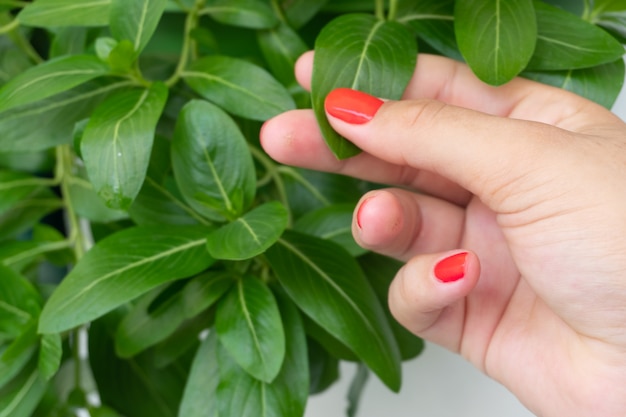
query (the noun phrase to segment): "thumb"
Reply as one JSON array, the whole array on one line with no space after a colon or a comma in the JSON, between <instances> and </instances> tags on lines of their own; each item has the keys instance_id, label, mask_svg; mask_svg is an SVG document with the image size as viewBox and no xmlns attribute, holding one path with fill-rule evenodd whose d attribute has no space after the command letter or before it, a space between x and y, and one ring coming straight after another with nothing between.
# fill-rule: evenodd
<instances>
[{"instance_id":1,"label":"thumb","mask_svg":"<svg viewBox=\"0 0 626 417\"><path fill-rule=\"evenodd\" d=\"M443 253L419 255L413 258L399 270L389 289L389 307L396 320L413 333L453 351L458 351L463 329L465 310L464 299L476 285L480 274L480 265L477 257L472 252L455 251Z\"/></svg>"},{"instance_id":2,"label":"thumb","mask_svg":"<svg viewBox=\"0 0 626 417\"><path fill-rule=\"evenodd\" d=\"M541 123L495 116L429 99L394 101L384 101L364 93L346 88L341 88L332 91L326 98L325 107L329 121L334 129L364 151L389 162L437 173L459 184L479 197L493 209L502 209L493 200L504 201L512 189L531 189L545 182L545 169L554 169L553 165L563 152L563 139L567 136L570 142L575 135L556 127ZM513 184L524 180L525 184Z\"/></svg>"}]
</instances>

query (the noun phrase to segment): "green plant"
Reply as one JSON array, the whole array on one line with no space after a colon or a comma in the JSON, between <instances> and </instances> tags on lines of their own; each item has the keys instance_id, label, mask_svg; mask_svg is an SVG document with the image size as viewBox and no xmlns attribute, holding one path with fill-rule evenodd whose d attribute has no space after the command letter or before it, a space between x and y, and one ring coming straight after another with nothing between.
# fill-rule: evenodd
<instances>
[{"instance_id":1,"label":"green plant","mask_svg":"<svg viewBox=\"0 0 626 417\"><path fill-rule=\"evenodd\" d=\"M624 80L623 43L626 39L626 1L436 0L175 0L0 0L0 245L0 417L75 415L77 409L87 409L95 416L302 416L309 395L326 390L338 377L339 360L361 363L350 394L352 415L370 369L393 391L401 387L401 361L420 355L423 342L396 324L386 307L386 290L400 263L360 249L350 235L352 209L361 194L377 185L344 177L281 166L263 154L257 140L261 122L284 111L312 104L328 144L339 159L355 155L359 150L336 134L326 122L322 106L326 93L339 86L354 87L385 98L399 98L411 76L419 50L465 60L481 80L498 86L520 75L569 89L611 107ZM315 45L316 53L311 96L296 84L292 66L299 55ZM80 348L86 337L87 355Z\"/></svg>"}]
</instances>

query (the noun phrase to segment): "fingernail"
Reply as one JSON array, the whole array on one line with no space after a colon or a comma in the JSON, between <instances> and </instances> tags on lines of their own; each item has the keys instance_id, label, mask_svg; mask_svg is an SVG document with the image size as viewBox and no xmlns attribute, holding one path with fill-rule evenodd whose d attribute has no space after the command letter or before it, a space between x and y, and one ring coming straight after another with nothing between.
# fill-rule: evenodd
<instances>
[{"instance_id":1,"label":"fingernail","mask_svg":"<svg viewBox=\"0 0 626 417\"><path fill-rule=\"evenodd\" d=\"M363 210L364 208L373 197L369 197L364 200L360 205L357 211L356 217L357 225L360 230L362 227L362 216Z\"/></svg>"},{"instance_id":2,"label":"fingernail","mask_svg":"<svg viewBox=\"0 0 626 417\"><path fill-rule=\"evenodd\" d=\"M468 253L466 252L461 252L446 258L437 263L434 269L434 273L437 279L445 283L453 282L462 279L465 275L466 260Z\"/></svg>"},{"instance_id":3,"label":"fingernail","mask_svg":"<svg viewBox=\"0 0 626 417\"><path fill-rule=\"evenodd\" d=\"M347 88L339 88L330 92L325 99L325 109L330 115L350 124L363 124L371 120L384 102L382 100L363 92Z\"/></svg>"}]
</instances>

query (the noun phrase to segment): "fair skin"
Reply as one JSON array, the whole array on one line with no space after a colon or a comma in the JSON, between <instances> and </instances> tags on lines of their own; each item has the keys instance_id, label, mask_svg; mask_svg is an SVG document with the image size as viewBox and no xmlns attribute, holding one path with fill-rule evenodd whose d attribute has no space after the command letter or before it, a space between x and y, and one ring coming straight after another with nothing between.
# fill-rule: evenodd
<instances>
[{"instance_id":1,"label":"fair skin","mask_svg":"<svg viewBox=\"0 0 626 417\"><path fill-rule=\"evenodd\" d=\"M406 261L390 286L389 305L396 319L415 334L460 354L483 372L505 385L536 415L544 417L624 417L626 409L626 125L608 110L570 93L519 78L497 89L481 83L465 65L441 57L422 55L402 101L386 101L369 122L357 126L328 115L332 127L364 151L360 155L339 162L326 147L310 109L285 112L264 124L260 141L268 154L282 163L348 175L400 187L368 192L357 205L353 227L354 237L361 246ZM468 251L463 278L447 283L436 278L434 268L439 261L461 251ZM309 52L300 59L295 70L300 84L309 89L313 55Z\"/></svg>"}]
</instances>

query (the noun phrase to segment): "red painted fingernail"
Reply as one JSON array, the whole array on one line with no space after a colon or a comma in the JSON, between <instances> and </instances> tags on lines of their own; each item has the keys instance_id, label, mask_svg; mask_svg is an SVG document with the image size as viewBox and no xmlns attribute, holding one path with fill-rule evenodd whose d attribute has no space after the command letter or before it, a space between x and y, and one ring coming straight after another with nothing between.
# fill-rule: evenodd
<instances>
[{"instance_id":1,"label":"red painted fingernail","mask_svg":"<svg viewBox=\"0 0 626 417\"><path fill-rule=\"evenodd\" d=\"M453 282L463 278L465 276L466 260L468 253L466 252L461 252L446 258L437 263L434 269L434 273L437 278L444 283Z\"/></svg>"},{"instance_id":2,"label":"red painted fingernail","mask_svg":"<svg viewBox=\"0 0 626 417\"><path fill-rule=\"evenodd\" d=\"M325 109L330 115L350 124L363 124L371 120L384 102L382 100L363 92L347 88L339 88L330 92L325 99Z\"/></svg>"}]
</instances>

